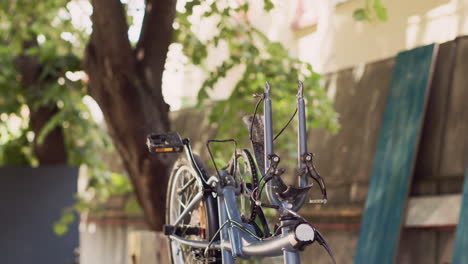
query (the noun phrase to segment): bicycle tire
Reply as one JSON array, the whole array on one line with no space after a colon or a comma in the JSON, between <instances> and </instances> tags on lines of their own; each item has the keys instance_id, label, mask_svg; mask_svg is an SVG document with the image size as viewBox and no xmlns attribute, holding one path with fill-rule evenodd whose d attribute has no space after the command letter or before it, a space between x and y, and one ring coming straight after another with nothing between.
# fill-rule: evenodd
<instances>
[{"instance_id":1,"label":"bicycle tire","mask_svg":"<svg viewBox=\"0 0 468 264\"><path fill-rule=\"evenodd\" d=\"M175 197L185 195L185 191L180 195L176 193L177 187L182 183L185 177L186 184L192 177L198 177L197 170L193 168L192 164L185 156L181 156L174 164L173 168L170 175L167 194L166 205L166 223L170 225L180 213L180 205L183 199L175 201ZM218 213L216 199L210 193L206 193L202 201L201 205L190 214L184 221L184 223L194 224L196 220L202 231L204 228L204 235L193 236L193 235L185 237L196 240L209 241L219 228L218 217ZM187 263L200 263L199 255L202 250L197 253L196 249L188 247L174 241L169 241L169 252L171 263L178 264ZM221 263L220 253L210 249L209 255L210 259L209 263ZM206 174L207 170L205 165L197 155L194 155L195 162L202 172L202 177L207 178ZM198 192L200 188L196 182L190 186L198 189L192 192ZM202 215L204 215L205 227L203 227ZM187 204L191 201L187 198L184 202ZM191 178L187 180L186 176ZM197 219L197 210L199 219Z\"/></svg>"}]
</instances>

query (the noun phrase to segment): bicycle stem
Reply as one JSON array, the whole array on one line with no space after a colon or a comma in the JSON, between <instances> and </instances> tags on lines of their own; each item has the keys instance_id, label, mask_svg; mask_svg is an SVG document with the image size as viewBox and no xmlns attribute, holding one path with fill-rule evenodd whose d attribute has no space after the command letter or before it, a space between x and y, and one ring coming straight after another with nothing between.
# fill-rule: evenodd
<instances>
[{"instance_id":1,"label":"bicycle stem","mask_svg":"<svg viewBox=\"0 0 468 264\"><path fill-rule=\"evenodd\" d=\"M298 87L297 100L298 122L298 168L304 169L307 167L303 158L307 153L307 143L306 120L306 112L304 96L304 90L303 83L299 82ZM274 154L273 137L272 105L272 101L270 97L270 84L266 82L264 94L264 144L265 148L264 157L265 173L270 168L271 164L269 157ZM292 206L280 201L276 194L273 186L269 181L267 184L267 197L271 203L285 207ZM304 187L308 185L308 179L307 174L304 173L298 177L298 187ZM305 202L307 196L303 196L293 204L291 209L295 211L299 210Z\"/></svg>"}]
</instances>

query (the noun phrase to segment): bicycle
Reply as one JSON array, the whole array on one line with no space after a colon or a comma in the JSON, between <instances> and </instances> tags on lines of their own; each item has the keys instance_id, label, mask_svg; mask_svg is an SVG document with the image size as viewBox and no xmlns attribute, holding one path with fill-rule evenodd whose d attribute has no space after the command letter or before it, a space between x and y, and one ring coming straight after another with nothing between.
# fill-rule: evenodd
<instances>
[{"instance_id":1,"label":"bicycle","mask_svg":"<svg viewBox=\"0 0 468 264\"><path fill-rule=\"evenodd\" d=\"M326 249L332 260L336 263L330 248L318 230L297 212L302 207L313 184L309 184L309 177L317 183L321 191L322 198L309 202L326 204L327 200L325 183L316 170L313 161L313 154L307 151L306 124L305 106L302 83L298 84L297 107L293 115L277 136L273 138L272 121L272 104L270 96L270 86L267 81L264 92L256 104L254 114L245 120L250 126L250 138L255 154L255 160L247 148L238 153L237 143L234 139L222 140L209 140L206 145L217 174L209 176L206 167L199 157L193 153L188 138L182 139L177 133L153 134L147 137L147 145L151 153L172 153L185 152L185 156L176 161L170 176L167 195L166 225L163 232L169 237L171 259L173 263L193 263L198 262L231 264L238 258L278 256L282 255L286 264L300 264L299 251L316 241ZM289 124L298 113L298 186L291 186L284 183L281 177L285 170L278 167L281 158L274 153L273 142ZM235 147L232 160L222 169L218 169L214 159L211 146L214 143L233 143ZM279 221L271 231L263 209L270 208L277 210L279 214ZM263 100L264 122L257 115L258 107ZM264 188L268 202L261 198ZM260 169L258 171L255 161Z\"/></svg>"}]
</instances>

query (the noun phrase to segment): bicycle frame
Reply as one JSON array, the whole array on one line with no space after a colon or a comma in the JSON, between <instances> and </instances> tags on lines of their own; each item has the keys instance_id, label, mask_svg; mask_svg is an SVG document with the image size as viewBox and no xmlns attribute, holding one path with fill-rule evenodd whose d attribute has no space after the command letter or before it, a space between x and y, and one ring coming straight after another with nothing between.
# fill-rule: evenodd
<instances>
[{"instance_id":1,"label":"bicycle frame","mask_svg":"<svg viewBox=\"0 0 468 264\"><path fill-rule=\"evenodd\" d=\"M312 243L314 239L314 231L312 227L308 228L302 227L300 238L295 231L301 224L295 225L292 219L292 226L283 228L282 234L269 239L257 239L244 230L255 231L251 225L243 223L237 205L236 198L236 187L230 184L222 186L217 176L211 176L205 183L217 187L216 190L219 214L219 220L222 225L220 230L220 241L212 244L208 242L196 241L189 240L173 234L168 237L173 240L190 247L206 249L208 247L221 250L223 264L234 264L236 257L246 258L253 256L260 256L267 257L284 255L284 264L300 264L299 249L308 244ZM174 224L176 225L203 200L204 193L200 191L181 214ZM225 177L226 181L231 181L230 176L225 170L220 170L221 177ZM193 157L189 147L186 150L188 157ZM309 231L308 235L303 233ZM238 227L239 223L243 227ZM195 163L192 164L197 168Z\"/></svg>"},{"instance_id":2,"label":"bicycle frame","mask_svg":"<svg viewBox=\"0 0 468 264\"><path fill-rule=\"evenodd\" d=\"M204 197L207 191L216 194L217 200L220 238L218 242L213 243L189 240L174 234L170 235L170 239L191 247L204 249L213 248L221 250L223 264L235 264L235 257L246 258L253 256L279 256L283 255L285 264L300 264L299 250L314 241L315 235L315 229L308 224L303 223L293 218L283 218L279 223L283 226L281 234L265 239L255 238L254 233L254 226L244 223L243 224L235 196L240 192L235 183L235 179L225 170L216 170L218 175L212 176L207 179L196 163L188 140L184 140L185 152L199 176L197 182L203 191L197 194L175 221L172 225L177 226L193 210L197 207ZM265 164L265 172L269 170L271 165L268 157L274 154L272 124L272 111L270 95L270 88L267 82L264 95L264 106L265 124L264 128ZM307 151L307 145L305 107L302 84L300 84L297 98L298 120L299 125L298 138L298 158L299 168L305 168L303 158ZM285 216L299 210L305 202L306 196L302 196L299 200L289 203L280 200L275 191L272 183L268 181L266 192L270 203L284 209L279 211L281 216ZM307 174L299 176L298 183L299 187L304 187L308 185ZM296 232L299 228L301 232Z\"/></svg>"}]
</instances>

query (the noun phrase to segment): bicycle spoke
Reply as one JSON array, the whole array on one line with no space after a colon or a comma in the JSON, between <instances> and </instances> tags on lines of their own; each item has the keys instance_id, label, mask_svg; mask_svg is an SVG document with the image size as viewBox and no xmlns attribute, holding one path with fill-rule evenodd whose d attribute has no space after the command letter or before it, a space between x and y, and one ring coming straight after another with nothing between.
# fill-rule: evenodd
<instances>
[{"instance_id":1,"label":"bicycle spoke","mask_svg":"<svg viewBox=\"0 0 468 264\"><path fill-rule=\"evenodd\" d=\"M177 191L179 195L192 185L196 180L195 178L191 178L185 185L177 190Z\"/></svg>"},{"instance_id":2,"label":"bicycle spoke","mask_svg":"<svg viewBox=\"0 0 468 264\"><path fill-rule=\"evenodd\" d=\"M190 189L189 195L190 195L187 200L187 203L190 203L195 196L197 193L198 195L199 190L198 186L194 185L192 185Z\"/></svg>"},{"instance_id":3,"label":"bicycle spoke","mask_svg":"<svg viewBox=\"0 0 468 264\"><path fill-rule=\"evenodd\" d=\"M178 201L179 203L185 210L187 206L186 207L185 203L183 203L179 198Z\"/></svg>"}]
</instances>

